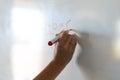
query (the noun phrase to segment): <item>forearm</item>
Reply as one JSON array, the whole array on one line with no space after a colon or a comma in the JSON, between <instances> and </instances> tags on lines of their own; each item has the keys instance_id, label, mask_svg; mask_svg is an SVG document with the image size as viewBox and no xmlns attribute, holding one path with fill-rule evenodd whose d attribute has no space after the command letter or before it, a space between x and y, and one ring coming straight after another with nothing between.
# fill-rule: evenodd
<instances>
[{"instance_id":1,"label":"forearm","mask_svg":"<svg viewBox=\"0 0 120 80\"><path fill-rule=\"evenodd\" d=\"M54 80L60 73L65 67L67 65L61 65L54 61L51 61L47 67L32 80Z\"/></svg>"},{"instance_id":2,"label":"forearm","mask_svg":"<svg viewBox=\"0 0 120 80\"><path fill-rule=\"evenodd\" d=\"M66 31L64 31L60 39L59 40L59 41L56 45L55 57L54 58L42 72L37 75L39 76L37 76L32 80L54 80L60 73L70 61L72 58L77 42L77 40L75 36L76 35L70 35L68 30Z\"/></svg>"}]
</instances>

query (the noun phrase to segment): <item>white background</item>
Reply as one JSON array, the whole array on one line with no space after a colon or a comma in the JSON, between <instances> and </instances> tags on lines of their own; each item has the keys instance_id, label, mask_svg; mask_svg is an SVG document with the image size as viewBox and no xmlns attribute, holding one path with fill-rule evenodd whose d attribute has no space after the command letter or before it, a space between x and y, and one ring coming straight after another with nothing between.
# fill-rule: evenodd
<instances>
[{"instance_id":1,"label":"white background","mask_svg":"<svg viewBox=\"0 0 120 80\"><path fill-rule=\"evenodd\" d=\"M74 56L71 62L58 77L57 80L74 80L72 79L79 80L120 80L120 75L119 77L120 71L120 7L119 5L120 1L118 0L63 0L27 0L21 1L17 0L13 1L4 0L0 1L1 6L0 9L1 13L0 14L0 34L0 58L0 80L30 80L42 70L50 61L53 57L54 53L54 46L52 47L47 46L47 41L52 38L53 38L55 34L59 32L60 30L68 28L72 28L82 32L83 37L78 41L81 41L82 51L80 49L78 45ZM20 28L17 26L15 26L19 28L15 28L12 24L11 26L13 17L11 17L11 12L15 6L25 8L28 12L29 16L27 15L29 19L24 19L25 17L22 18L27 21L26 22L26 23L21 26L29 25L33 25L32 26L31 28L27 27ZM15 48L16 42L14 39L16 40L16 36L21 40L17 39L19 43ZM16 35L16 34L20 32L14 33L18 29L19 32L20 30L21 35ZM35 21L31 19L36 19L37 22L32 23L29 21ZM33 14L33 18L29 17L30 14L31 17ZM37 23L40 27L39 26L35 27ZM35 13L30 12L28 11L33 11ZM35 17L38 14L39 17ZM38 18L42 16L42 19ZM43 23L39 24L39 21ZM24 35L22 31L26 33ZM42 36L39 39L38 36ZM29 36L28 38L24 37ZM23 46L22 44L24 44L24 48ZM23 43L20 42L22 41ZM28 41L26 42L23 41Z\"/></svg>"}]
</instances>

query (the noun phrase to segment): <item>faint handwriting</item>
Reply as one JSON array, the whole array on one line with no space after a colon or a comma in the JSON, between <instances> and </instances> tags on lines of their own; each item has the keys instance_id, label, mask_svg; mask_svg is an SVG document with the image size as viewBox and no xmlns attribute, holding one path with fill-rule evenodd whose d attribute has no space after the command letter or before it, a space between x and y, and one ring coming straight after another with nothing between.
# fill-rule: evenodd
<instances>
[{"instance_id":1,"label":"faint handwriting","mask_svg":"<svg viewBox=\"0 0 120 80\"><path fill-rule=\"evenodd\" d=\"M54 34L55 29L57 31L63 29L69 29L69 25L71 21L70 19L65 22L57 23L59 22L53 22L48 25L48 29L50 34Z\"/></svg>"}]
</instances>

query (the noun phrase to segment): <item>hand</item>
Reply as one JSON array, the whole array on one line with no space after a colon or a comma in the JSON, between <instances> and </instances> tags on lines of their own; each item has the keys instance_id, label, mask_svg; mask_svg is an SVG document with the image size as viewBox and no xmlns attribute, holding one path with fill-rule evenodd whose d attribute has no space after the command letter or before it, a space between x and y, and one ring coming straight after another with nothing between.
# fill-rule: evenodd
<instances>
[{"instance_id":1,"label":"hand","mask_svg":"<svg viewBox=\"0 0 120 80\"><path fill-rule=\"evenodd\" d=\"M75 36L76 35L72 35L68 34L70 32L67 30L65 31L60 32L62 33L62 34L61 38L59 40L56 45L55 57L54 58L44 70L33 79L36 80L54 80L60 73L62 71L72 58L77 42L77 40Z\"/></svg>"},{"instance_id":2,"label":"hand","mask_svg":"<svg viewBox=\"0 0 120 80\"><path fill-rule=\"evenodd\" d=\"M71 60L76 46L77 42L76 35L72 34L71 33L70 35L68 30L60 32L62 33L62 34L61 38L59 40L56 45L55 54L54 60L57 64L58 62L58 65L67 65L70 61Z\"/></svg>"}]
</instances>

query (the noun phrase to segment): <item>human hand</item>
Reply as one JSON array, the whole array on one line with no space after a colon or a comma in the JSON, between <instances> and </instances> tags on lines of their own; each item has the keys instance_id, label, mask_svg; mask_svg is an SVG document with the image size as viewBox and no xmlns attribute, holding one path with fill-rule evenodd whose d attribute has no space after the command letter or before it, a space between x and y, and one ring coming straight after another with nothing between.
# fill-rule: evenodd
<instances>
[{"instance_id":1,"label":"human hand","mask_svg":"<svg viewBox=\"0 0 120 80\"><path fill-rule=\"evenodd\" d=\"M59 34L62 34L61 38L59 39L56 45L55 57L54 58L42 72L37 75L34 79L35 80L54 80L60 73L62 71L72 58L77 42L77 40L75 36L76 35L73 35L69 34L69 30L65 30L67 31L63 31Z\"/></svg>"},{"instance_id":2,"label":"human hand","mask_svg":"<svg viewBox=\"0 0 120 80\"><path fill-rule=\"evenodd\" d=\"M73 53L74 53L77 42L76 35L74 34L69 34L69 30L65 30L67 31L62 31L60 34L62 33L62 35L58 42L56 43L55 56L53 60L60 65L67 65L70 61L72 59Z\"/></svg>"}]
</instances>

